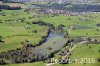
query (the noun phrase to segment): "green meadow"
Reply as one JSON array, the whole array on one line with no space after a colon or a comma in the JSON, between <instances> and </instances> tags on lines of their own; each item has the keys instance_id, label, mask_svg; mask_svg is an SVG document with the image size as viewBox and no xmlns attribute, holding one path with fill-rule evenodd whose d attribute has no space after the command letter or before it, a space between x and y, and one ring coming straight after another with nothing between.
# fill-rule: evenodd
<instances>
[{"instance_id":1,"label":"green meadow","mask_svg":"<svg viewBox=\"0 0 100 66\"><path fill-rule=\"evenodd\" d=\"M26 38L29 42L30 40L30 43L34 44L40 40L42 39L40 38L48 32L46 30L49 28L45 26L41 26L28 24L27 25L28 19L25 18L28 18L30 15L31 17L31 14L27 15L27 14L22 11L24 10L19 10L13 11L9 10L5 11L7 10L2 11L7 15L5 16L0 16L0 19L2 23L0 23L0 36L4 37L3 38L3 41L6 41L4 43L0 43L0 52L3 52L9 50L18 48L22 46L21 44L22 40L24 42ZM18 21L16 21L20 18L24 18L26 19L22 24L20 20ZM30 29L25 30L24 26L25 27L26 26L30 27ZM32 33L32 31L35 31L33 30L37 30L37 33Z\"/></svg>"},{"instance_id":2,"label":"green meadow","mask_svg":"<svg viewBox=\"0 0 100 66\"><path fill-rule=\"evenodd\" d=\"M67 64L56 64L51 66L99 66L100 64L97 60L100 56L99 48L100 50L99 46L100 48L100 45L94 44L89 44L87 45L83 44L85 45L80 44L79 45L78 44L72 52L71 58L77 59L79 60L75 63L73 63L69 64L71 63ZM88 58L89 59L90 57L90 62L88 63L84 63L86 64L80 62L82 62L82 57L83 59ZM89 48L90 47L92 48ZM93 59L95 60L92 60ZM88 61L89 61L89 60L88 59Z\"/></svg>"},{"instance_id":3,"label":"green meadow","mask_svg":"<svg viewBox=\"0 0 100 66\"><path fill-rule=\"evenodd\" d=\"M32 21L37 21L41 20L45 22L53 24L55 26L57 26L61 24L65 26L64 29L64 30L69 32L69 37L75 37L80 36L93 37L99 40L100 40L100 27L97 26L97 24L100 24L100 13L95 14L95 13L88 14L77 16L69 16L59 15L53 16L50 14L38 14L33 11L31 11L27 12L23 9L19 10L2 10L0 13L4 13L0 15L0 37L1 35L4 42L0 42L0 52L4 52L10 50L14 50L18 48L22 47L21 41L22 42L23 42L27 39L30 43L34 45L39 42L42 38L43 35L44 37L47 33L47 29L50 27L45 26L41 26L33 24L32 25ZM100 62L97 62L97 59L100 58L100 52L97 51L100 50L100 45L94 44L88 44L88 46L84 44L85 45L78 44L72 52L71 58L76 58L78 59L83 58L87 58L87 57L91 58L95 58L96 59L96 63L90 63L82 64L84 63L79 63L80 61L79 59L78 63L66 64L55 64L51 66L99 66L100 64ZM47 65L42 62L36 62L32 63L16 64L2 65L5 66L45 66ZM52 40L43 46L43 47L48 45L48 46L53 44L54 41L64 40L61 38L59 39L58 37L53 40ZM59 58L60 57L56 54L55 53L55 58ZM25 29L28 25L29 29ZM73 26L75 26L75 28L73 31ZM31 32L35 30L38 32ZM67 46L64 48L68 48ZM52 46L56 47L55 45ZM91 48L88 47L91 46ZM62 50L64 49L63 47ZM2 66L1 64L0 66Z\"/></svg>"}]
</instances>

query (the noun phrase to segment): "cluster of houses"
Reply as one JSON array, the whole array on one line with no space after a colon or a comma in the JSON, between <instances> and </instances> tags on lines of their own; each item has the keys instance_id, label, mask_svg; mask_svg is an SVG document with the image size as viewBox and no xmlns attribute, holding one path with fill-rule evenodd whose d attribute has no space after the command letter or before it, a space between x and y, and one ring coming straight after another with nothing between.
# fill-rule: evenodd
<instances>
[{"instance_id":1,"label":"cluster of houses","mask_svg":"<svg viewBox=\"0 0 100 66\"><path fill-rule=\"evenodd\" d=\"M84 13L82 12L74 12L63 10L51 9L41 9L37 11L39 12L37 13L42 14L56 14L57 15L62 14L66 16L75 16L82 15Z\"/></svg>"}]
</instances>

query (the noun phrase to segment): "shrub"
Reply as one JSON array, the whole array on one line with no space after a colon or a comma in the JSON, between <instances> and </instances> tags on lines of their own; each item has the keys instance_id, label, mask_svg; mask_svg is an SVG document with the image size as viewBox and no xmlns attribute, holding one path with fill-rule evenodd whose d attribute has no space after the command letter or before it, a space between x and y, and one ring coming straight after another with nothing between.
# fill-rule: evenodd
<instances>
[{"instance_id":1,"label":"shrub","mask_svg":"<svg viewBox=\"0 0 100 66\"><path fill-rule=\"evenodd\" d=\"M37 30L33 30L32 33L37 33Z\"/></svg>"},{"instance_id":2,"label":"shrub","mask_svg":"<svg viewBox=\"0 0 100 66\"><path fill-rule=\"evenodd\" d=\"M98 58L98 62L100 62L100 58Z\"/></svg>"}]
</instances>

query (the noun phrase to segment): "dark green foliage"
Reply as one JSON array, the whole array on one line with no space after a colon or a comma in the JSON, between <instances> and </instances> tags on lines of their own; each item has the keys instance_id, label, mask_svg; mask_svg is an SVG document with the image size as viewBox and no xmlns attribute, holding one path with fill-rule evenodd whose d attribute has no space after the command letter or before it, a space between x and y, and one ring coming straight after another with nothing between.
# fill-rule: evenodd
<instances>
[{"instance_id":1,"label":"dark green foliage","mask_svg":"<svg viewBox=\"0 0 100 66\"><path fill-rule=\"evenodd\" d=\"M98 62L100 62L100 58L98 58Z\"/></svg>"},{"instance_id":2,"label":"dark green foliage","mask_svg":"<svg viewBox=\"0 0 100 66\"><path fill-rule=\"evenodd\" d=\"M33 24L37 24L43 26L48 26L52 29L55 29L55 27L53 26L54 25L46 22L44 22L40 20L38 21L34 21Z\"/></svg>"},{"instance_id":3,"label":"dark green foliage","mask_svg":"<svg viewBox=\"0 0 100 66\"><path fill-rule=\"evenodd\" d=\"M0 42L5 42L2 40L3 38L1 35L0 37Z\"/></svg>"},{"instance_id":4,"label":"dark green foliage","mask_svg":"<svg viewBox=\"0 0 100 66\"><path fill-rule=\"evenodd\" d=\"M99 31L99 29L96 29L96 31Z\"/></svg>"},{"instance_id":5,"label":"dark green foliage","mask_svg":"<svg viewBox=\"0 0 100 66\"><path fill-rule=\"evenodd\" d=\"M96 26L100 27L100 24L96 24Z\"/></svg>"},{"instance_id":6,"label":"dark green foliage","mask_svg":"<svg viewBox=\"0 0 100 66\"><path fill-rule=\"evenodd\" d=\"M7 5L0 5L0 9L12 10L18 10L22 8L20 7L11 7Z\"/></svg>"},{"instance_id":7,"label":"dark green foliage","mask_svg":"<svg viewBox=\"0 0 100 66\"><path fill-rule=\"evenodd\" d=\"M100 52L100 50L97 51Z\"/></svg>"},{"instance_id":8,"label":"dark green foliage","mask_svg":"<svg viewBox=\"0 0 100 66\"><path fill-rule=\"evenodd\" d=\"M37 33L37 30L33 30L32 33Z\"/></svg>"},{"instance_id":9,"label":"dark green foliage","mask_svg":"<svg viewBox=\"0 0 100 66\"><path fill-rule=\"evenodd\" d=\"M31 45L28 45L24 46L22 48L18 48L15 50L11 50L4 53L1 53L0 55L0 59L3 59L11 61L11 63L21 63L30 62L34 60L33 56L34 58L34 56L33 52L32 47ZM5 63L5 61L2 61L2 63Z\"/></svg>"},{"instance_id":10,"label":"dark green foliage","mask_svg":"<svg viewBox=\"0 0 100 66\"><path fill-rule=\"evenodd\" d=\"M1 12L2 12L1 8L0 11Z\"/></svg>"},{"instance_id":11,"label":"dark green foliage","mask_svg":"<svg viewBox=\"0 0 100 66\"><path fill-rule=\"evenodd\" d=\"M65 25L61 24L59 25L58 26L58 30L63 30L63 27L65 27Z\"/></svg>"},{"instance_id":12,"label":"dark green foliage","mask_svg":"<svg viewBox=\"0 0 100 66\"><path fill-rule=\"evenodd\" d=\"M5 61L0 59L0 65L5 65L7 63L3 62Z\"/></svg>"},{"instance_id":13,"label":"dark green foliage","mask_svg":"<svg viewBox=\"0 0 100 66\"><path fill-rule=\"evenodd\" d=\"M8 50L10 51L0 53L0 59L5 59L5 60L1 60L0 62L0 66L2 64L8 63L7 64L9 63L5 61L6 60L10 61L10 63L29 63L33 62L47 59L47 58L51 56L47 54L46 55L42 55L38 54L38 50L35 54L34 51L34 49L35 47L40 45L45 42L46 42L46 40L48 36L50 33L50 29L48 29L48 32L46 36L41 37L42 39L43 40L39 41L40 42L35 45L37 46L33 46L26 38L24 42L21 42L22 46L22 48L18 48L15 50ZM1 38L2 38L2 37L1 36ZM37 53L37 54L36 55L36 53Z\"/></svg>"},{"instance_id":14,"label":"dark green foliage","mask_svg":"<svg viewBox=\"0 0 100 66\"><path fill-rule=\"evenodd\" d=\"M88 47L91 48L91 46Z\"/></svg>"}]
</instances>

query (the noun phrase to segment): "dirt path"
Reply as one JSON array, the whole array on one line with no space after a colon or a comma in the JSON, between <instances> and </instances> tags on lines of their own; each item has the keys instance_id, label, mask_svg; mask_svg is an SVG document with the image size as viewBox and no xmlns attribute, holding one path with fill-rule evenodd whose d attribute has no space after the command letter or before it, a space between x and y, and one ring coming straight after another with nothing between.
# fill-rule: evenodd
<instances>
[{"instance_id":1,"label":"dirt path","mask_svg":"<svg viewBox=\"0 0 100 66\"><path fill-rule=\"evenodd\" d=\"M82 41L84 42L79 42L79 43L74 45L72 48L70 46L69 51L62 59L66 58L69 54L70 52L74 50L74 49L77 45L86 43L88 41ZM55 64L56 63L48 63L50 64L46 64L46 66L51 66Z\"/></svg>"},{"instance_id":2,"label":"dirt path","mask_svg":"<svg viewBox=\"0 0 100 66\"><path fill-rule=\"evenodd\" d=\"M71 48L70 46L69 51L63 58L63 59L67 57L71 51L73 51L76 46L80 44L83 44L89 41L84 41L80 42L76 44Z\"/></svg>"}]
</instances>

